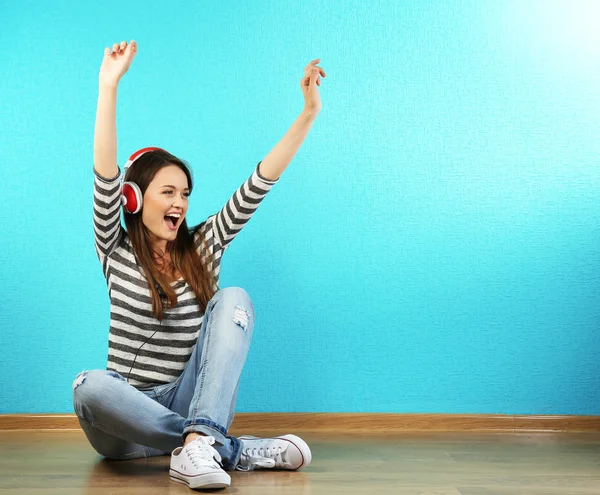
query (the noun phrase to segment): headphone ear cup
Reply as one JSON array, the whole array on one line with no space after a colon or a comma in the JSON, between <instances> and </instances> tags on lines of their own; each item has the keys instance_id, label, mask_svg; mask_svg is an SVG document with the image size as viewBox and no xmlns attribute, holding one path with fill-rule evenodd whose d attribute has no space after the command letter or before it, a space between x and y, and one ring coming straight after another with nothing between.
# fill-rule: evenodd
<instances>
[{"instance_id":1,"label":"headphone ear cup","mask_svg":"<svg viewBox=\"0 0 600 495\"><path fill-rule=\"evenodd\" d=\"M124 208L128 213L133 214L137 213L141 210L142 206L143 198L141 191L139 187L136 183L132 182L124 182L121 191L121 200Z\"/></svg>"}]
</instances>

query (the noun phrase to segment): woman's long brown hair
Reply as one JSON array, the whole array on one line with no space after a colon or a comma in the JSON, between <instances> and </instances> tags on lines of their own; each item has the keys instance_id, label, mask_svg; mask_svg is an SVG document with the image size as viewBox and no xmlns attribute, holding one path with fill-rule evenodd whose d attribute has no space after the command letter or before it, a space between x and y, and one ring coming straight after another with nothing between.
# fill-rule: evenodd
<instances>
[{"instance_id":1,"label":"woman's long brown hair","mask_svg":"<svg viewBox=\"0 0 600 495\"><path fill-rule=\"evenodd\" d=\"M167 241L167 251L170 255L172 263L171 273L179 272L192 289L202 311L206 310L207 304L216 292L216 282L209 269L213 264L213 256L209 252L205 238L200 239L205 248L206 258L201 259L194 244L194 236L197 229L190 231L185 218L179 227L175 241ZM138 264L142 267L148 282L152 300L152 310L157 319L162 320L163 312L163 305L158 287L167 298L169 307L174 307L177 303L177 297L166 274L159 270L155 260L157 254L160 258L166 253L157 253L150 240L149 232L142 220L142 211L135 214L125 213L125 224ZM143 195L159 170L172 164L178 167L186 174L190 193L193 188L192 176L189 168L183 161L163 150L155 150L143 154L130 166L125 175L125 181L135 182L139 187Z\"/></svg>"}]
</instances>

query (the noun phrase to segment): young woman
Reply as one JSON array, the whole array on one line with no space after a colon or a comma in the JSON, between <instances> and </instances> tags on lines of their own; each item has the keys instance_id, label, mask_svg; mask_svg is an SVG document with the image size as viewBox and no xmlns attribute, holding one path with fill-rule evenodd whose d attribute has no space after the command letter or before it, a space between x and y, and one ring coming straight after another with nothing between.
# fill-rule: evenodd
<instances>
[{"instance_id":1,"label":"young woman","mask_svg":"<svg viewBox=\"0 0 600 495\"><path fill-rule=\"evenodd\" d=\"M186 216L193 186L190 171L184 162L161 148L145 148L133 154L125 166L124 179L117 164L116 104L118 83L129 68L138 50L136 42L122 42L106 49L99 76L99 95L94 143L94 218L95 246L107 283L111 306L108 365L106 370L82 371L73 382L74 408L87 438L97 452L111 459L126 459L171 454L170 478L194 489L224 488L230 485L229 469L250 470L260 468L297 469L310 464L311 454L307 443L294 435L266 438L227 436L234 414L239 380L251 340L255 320L252 300L242 288L218 288L221 256L294 157L320 111L321 103L317 87L326 74L315 59L306 66L301 82L305 105L304 109L283 138L259 164L221 210L193 228L188 228ZM120 224L121 204L124 210L126 230Z\"/></svg>"}]
</instances>

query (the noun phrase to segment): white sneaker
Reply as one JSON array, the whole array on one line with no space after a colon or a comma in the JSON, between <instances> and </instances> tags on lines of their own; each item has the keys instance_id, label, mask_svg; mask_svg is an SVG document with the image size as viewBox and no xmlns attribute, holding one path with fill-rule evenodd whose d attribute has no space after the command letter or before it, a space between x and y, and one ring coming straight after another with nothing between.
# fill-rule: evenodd
<instances>
[{"instance_id":1,"label":"white sneaker","mask_svg":"<svg viewBox=\"0 0 600 495\"><path fill-rule=\"evenodd\" d=\"M210 436L200 436L183 447L179 447L172 452L169 472L171 480L188 485L192 489L209 489L224 488L229 486L231 482L231 478L222 468L220 464L221 460L221 456L212 446L215 442L214 438Z\"/></svg>"},{"instance_id":2,"label":"white sneaker","mask_svg":"<svg viewBox=\"0 0 600 495\"><path fill-rule=\"evenodd\" d=\"M236 469L242 471L248 471L256 469L267 469L271 468L295 470L308 465L311 461L311 452L309 446L300 438L294 435L289 434L272 438L259 438L251 436L244 436L238 437L243 443L242 454L238 465Z\"/></svg>"}]
</instances>

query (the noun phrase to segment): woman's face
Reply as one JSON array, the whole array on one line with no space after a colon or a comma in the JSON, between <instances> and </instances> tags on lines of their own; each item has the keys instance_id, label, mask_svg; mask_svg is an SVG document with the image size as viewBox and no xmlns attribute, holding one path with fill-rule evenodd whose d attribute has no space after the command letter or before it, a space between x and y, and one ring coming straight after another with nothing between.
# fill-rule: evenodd
<instances>
[{"instance_id":1,"label":"woman's face","mask_svg":"<svg viewBox=\"0 0 600 495\"><path fill-rule=\"evenodd\" d=\"M164 251L166 247L166 242L175 240L179 228L184 219L188 209L189 186L186 175L178 166L170 165L159 170L143 195L142 219L143 223L150 233L153 242Z\"/></svg>"}]
</instances>

